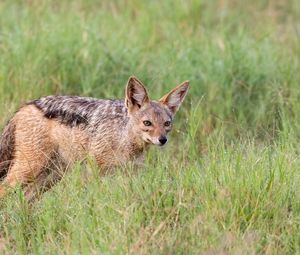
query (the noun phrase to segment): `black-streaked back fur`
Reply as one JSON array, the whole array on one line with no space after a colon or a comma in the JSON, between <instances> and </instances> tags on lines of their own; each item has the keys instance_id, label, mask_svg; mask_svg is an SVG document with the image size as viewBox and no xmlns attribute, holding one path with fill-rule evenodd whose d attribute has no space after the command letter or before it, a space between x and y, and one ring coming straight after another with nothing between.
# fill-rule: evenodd
<instances>
[{"instance_id":1,"label":"black-streaked back fur","mask_svg":"<svg viewBox=\"0 0 300 255\"><path fill-rule=\"evenodd\" d=\"M97 122L102 121L106 121L111 118L118 118L116 117L124 118L124 113L127 113L127 109L126 109L124 104L124 100L120 100L98 99L88 97L68 96L47 96L27 103L28 105L32 104L34 105L43 112L45 117L49 119L56 118L62 123L70 127L78 127L85 128L90 125L97 126Z\"/></svg>"}]
</instances>

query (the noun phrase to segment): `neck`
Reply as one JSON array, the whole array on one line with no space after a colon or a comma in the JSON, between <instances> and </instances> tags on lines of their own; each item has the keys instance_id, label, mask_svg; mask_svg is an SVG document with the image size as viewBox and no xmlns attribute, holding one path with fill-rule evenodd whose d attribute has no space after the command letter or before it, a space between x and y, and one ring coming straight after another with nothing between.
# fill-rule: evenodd
<instances>
[{"instance_id":1,"label":"neck","mask_svg":"<svg viewBox=\"0 0 300 255\"><path fill-rule=\"evenodd\" d=\"M125 149L126 147L126 153L124 150L124 153L129 154L130 157L135 157L141 154L146 148L148 144L142 139L140 135L134 128L130 123L128 123L122 135L122 142L124 146Z\"/></svg>"}]
</instances>

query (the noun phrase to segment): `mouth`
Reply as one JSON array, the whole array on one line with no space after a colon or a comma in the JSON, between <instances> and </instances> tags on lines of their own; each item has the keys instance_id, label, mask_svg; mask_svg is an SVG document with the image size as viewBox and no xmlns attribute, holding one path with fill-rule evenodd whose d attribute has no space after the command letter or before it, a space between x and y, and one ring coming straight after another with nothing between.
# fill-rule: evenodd
<instances>
[{"instance_id":1,"label":"mouth","mask_svg":"<svg viewBox=\"0 0 300 255\"><path fill-rule=\"evenodd\" d=\"M149 139L146 140L147 143L161 147L162 147L166 144L159 143L155 143L153 142Z\"/></svg>"},{"instance_id":2,"label":"mouth","mask_svg":"<svg viewBox=\"0 0 300 255\"><path fill-rule=\"evenodd\" d=\"M155 143L151 140L147 138L146 141L148 144L156 145L160 147L161 147L165 144L158 143Z\"/></svg>"},{"instance_id":3,"label":"mouth","mask_svg":"<svg viewBox=\"0 0 300 255\"><path fill-rule=\"evenodd\" d=\"M167 144L165 143L157 142L153 142L151 139L147 138L145 140L146 143L154 145L161 147L165 146Z\"/></svg>"},{"instance_id":4,"label":"mouth","mask_svg":"<svg viewBox=\"0 0 300 255\"><path fill-rule=\"evenodd\" d=\"M146 141L146 142L150 144L154 144L151 140L147 138Z\"/></svg>"}]
</instances>

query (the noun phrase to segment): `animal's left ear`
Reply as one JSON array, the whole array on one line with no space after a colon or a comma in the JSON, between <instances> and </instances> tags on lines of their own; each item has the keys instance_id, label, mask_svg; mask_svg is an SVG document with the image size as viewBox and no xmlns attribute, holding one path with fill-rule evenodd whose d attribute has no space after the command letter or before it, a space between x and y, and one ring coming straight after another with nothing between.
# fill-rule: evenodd
<instances>
[{"instance_id":1,"label":"animal's left ear","mask_svg":"<svg viewBox=\"0 0 300 255\"><path fill-rule=\"evenodd\" d=\"M173 114L175 114L179 108L184 99L186 94L188 90L189 85L189 81L186 81L177 86L172 90L161 98L159 101L161 103L167 106Z\"/></svg>"}]
</instances>

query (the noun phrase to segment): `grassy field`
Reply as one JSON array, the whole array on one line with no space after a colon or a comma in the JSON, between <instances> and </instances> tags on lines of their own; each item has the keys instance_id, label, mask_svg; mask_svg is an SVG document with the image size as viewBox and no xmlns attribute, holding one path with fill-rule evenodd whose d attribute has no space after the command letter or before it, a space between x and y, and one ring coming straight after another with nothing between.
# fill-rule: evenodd
<instances>
[{"instance_id":1,"label":"grassy field","mask_svg":"<svg viewBox=\"0 0 300 255\"><path fill-rule=\"evenodd\" d=\"M300 254L300 22L300 2L296 0L257 0L249 1L227 0L150 1L126 0L107 1L85 0L40 1L2 0L0 5L0 124L2 128L19 105L30 99L50 94L72 94L105 98L123 98L125 82L131 74L138 76L148 87L152 98L157 98L185 79L191 80L191 89L176 119L169 144L163 149L153 148L147 153L144 167L137 172L128 167L119 169L101 178L96 176L96 167L91 164L84 169L79 166L68 172L62 181L32 205L28 205L19 190L0 201L0 254L207 254ZM92 173L84 180L81 172L89 169Z\"/></svg>"}]
</instances>

